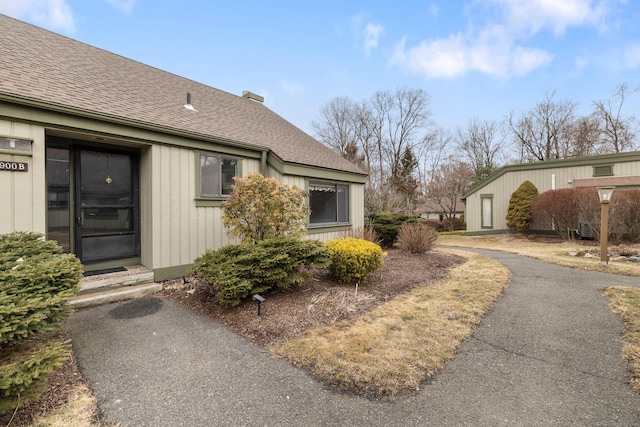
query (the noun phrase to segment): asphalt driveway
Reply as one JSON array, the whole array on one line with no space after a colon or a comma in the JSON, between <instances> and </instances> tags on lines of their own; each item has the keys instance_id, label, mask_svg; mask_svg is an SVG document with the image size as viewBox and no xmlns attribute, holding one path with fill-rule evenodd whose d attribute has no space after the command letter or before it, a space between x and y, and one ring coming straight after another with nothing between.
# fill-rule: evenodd
<instances>
[{"instance_id":1,"label":"asphalt driveway","mask_svg":"<svg viewBox=\"0 0 640 427\"><path fill-rule=\"evenodd\" d=\"M475 250L499 261L512 271L512 281L506 293L442 372L415 394L394 400L371 401L329 390L304 372L271 357L267 353L208 318L187 310L170 300L154 297L85 309L73 314L67 324L81 371L96 395L104 419L132 426L450 426L640 426L640 398L631 391L627 366L620 356L623 326L620 318L609 310L601 290L612 285L640 287L640 278L636 278L570 269L507 253Z\"/></svg>"}]
</instances>

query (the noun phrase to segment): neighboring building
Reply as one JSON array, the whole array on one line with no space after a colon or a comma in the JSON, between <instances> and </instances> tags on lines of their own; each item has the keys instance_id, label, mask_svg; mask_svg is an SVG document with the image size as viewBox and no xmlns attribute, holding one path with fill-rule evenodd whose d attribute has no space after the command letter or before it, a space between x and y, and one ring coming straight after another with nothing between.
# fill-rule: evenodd
<instances>
[{"instance_id":1,"label":"neighboring building","mask_svg":"<svg viewBox=\"0 0 640 427\"><path fill-rule=\"evenodd\" d=\"M152 270L156 280L182 276L194 260L208 248L216 249L232 241L221 225L221 204L229 194L233 177L257 172L309 191L311 211L308 227L310 236L324 241L347 229L364 226L364 172L264 106L262 97L249 92L236 96L4 16L0 15L0 201L0 234L19 230L41 232L81 258L86 270L140 264Z\"/></svg>"},{"instance_id":2,"label":"neighboring building","mask_svg":"<svg viewBox=\"0 0 640 427\"><path fill-rule=\"evenodd\" d=\"M486 179L471 187L463 196L466 202L465 217L468 234L494 234L508 232L506 217L510 198L512 194L524 181L529 180L535 185L540 193L554 189L585 187L612 186L619 188L632 188L640 186L640 152L632 152L555 160L507 166L497 171Z\"/></svg>"},{"instance_id":3,"label":"neighboring building","mask_svg":"<svg viewBox=\"0 0 640 427\"><path fill-rule=\"evenodd\" d=\"M427 199L416 208L416 214L420 216L421 218L431 220L440 221L444 220L446 216L442 207L435 200ZM464 211L465 206L463 200L458 200L454 208L453 217L460 218Z\"/></svg>"}]
</instances>

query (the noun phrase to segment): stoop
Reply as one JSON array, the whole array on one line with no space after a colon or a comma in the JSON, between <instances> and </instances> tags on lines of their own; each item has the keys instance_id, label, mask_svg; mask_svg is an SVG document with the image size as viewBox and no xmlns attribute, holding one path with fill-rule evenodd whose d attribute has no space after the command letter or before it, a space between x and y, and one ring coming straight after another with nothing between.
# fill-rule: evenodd
<instances>
[{"instance_id":1,"label":"stoop","mask_svg":"<svg viewBox=\"0 0 640 427\"><path fill-rule=\"evenodd\" d=\"M154 278L153 273L142 266L137 266L133 267L128 267L126 271L93 276L83 277L80 282L80 290L78 294L69 300L68 304L74 308L86 307L119 301L138 298L150 294L158 292L162 290L162 284L153 282Z\"/></svg>"}]
</instances>

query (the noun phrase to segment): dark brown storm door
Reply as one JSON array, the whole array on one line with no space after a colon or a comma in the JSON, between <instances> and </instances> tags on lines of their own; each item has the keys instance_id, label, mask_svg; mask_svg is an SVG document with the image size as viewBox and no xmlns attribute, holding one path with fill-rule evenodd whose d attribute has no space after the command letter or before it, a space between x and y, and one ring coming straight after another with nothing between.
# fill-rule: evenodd
<instances>
[{"instance_id":1,"label":"dark brown storm door","mask_svg":"<svg viewBox=\"0 0 640 427\"><path fill-rule=\"evenodd\" d=\"M139 209L137 156L132 153L86 149L75 149L75 156L75 230L75 253L85 263L137 257L140 255L139 246L139 224L138 215Z\"/></svg>"}]
</instances>

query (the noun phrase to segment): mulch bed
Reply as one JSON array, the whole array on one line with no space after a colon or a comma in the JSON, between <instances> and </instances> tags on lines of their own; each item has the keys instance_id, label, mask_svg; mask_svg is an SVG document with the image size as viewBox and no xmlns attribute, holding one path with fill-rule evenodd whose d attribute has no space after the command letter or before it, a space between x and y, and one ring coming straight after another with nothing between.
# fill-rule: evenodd
<instances>
[{"instance_id":1,"label":"mulch bed","mask_svg":"<svg viewBox=\"0 0 640 427\"><path fill-rule=\"evenodd\" d=\"M464 258L455 255L438 252L429 252L423 255L410 254L397 249L389 249L387 253L382 271L369 279L366 283L345 285L335 282L325 270L316 271L313 279L303 285L262 295L266 299L261 304L261 314L257 314L257 301L247 300L232 309L221 304L210 286L195 279L187 283L177 281L166 283L164 295L195 311L208 316L259 346L269 349L277 348L285 342L303 334L310 329L354 318L414 287L431 283L447 276L450 268L463 262Z\"/></svg>"}]
</instances>

